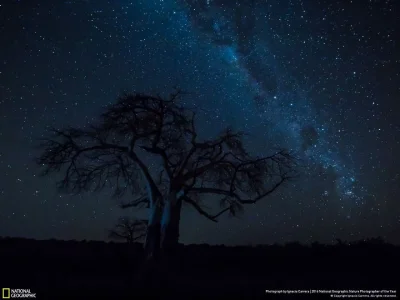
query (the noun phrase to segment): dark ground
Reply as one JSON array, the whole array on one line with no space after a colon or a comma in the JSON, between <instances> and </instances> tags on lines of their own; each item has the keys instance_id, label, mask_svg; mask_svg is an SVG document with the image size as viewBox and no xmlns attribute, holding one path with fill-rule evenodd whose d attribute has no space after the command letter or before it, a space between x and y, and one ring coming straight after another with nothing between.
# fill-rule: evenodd
<instances>
[{"instance_id":1,"label":"dark ground","mask_svg":"<svg viewBox=\"0 0 400 300\"><path fill-rule=\"evenodd\" d=\"M273 296L265 294L265 290L284 289L316 290L321 289L339 290L346 289L358 290L387 289L395 290L399 285L400 247L388 244L378 239L353 243L350 246L342 243L331 246L316 244L307 247L294 243L280 246L235 247L200 245L181 246L170 261L175 267L167 267L153 275L152 285L146 284L134 274L140 267L142 250L139 244L130 246L120 243L62 241L52 240L44 241L10 238L0 239L1 287L28 289L37 294L37 299L99 299L142 298L152 297L162 299L176 298L193 299L233 298L248 299L258 298L269 299L311 299L311 295ZM319 299L329 299L329 294L316 296Z\"/></svg>"}]
</instances>

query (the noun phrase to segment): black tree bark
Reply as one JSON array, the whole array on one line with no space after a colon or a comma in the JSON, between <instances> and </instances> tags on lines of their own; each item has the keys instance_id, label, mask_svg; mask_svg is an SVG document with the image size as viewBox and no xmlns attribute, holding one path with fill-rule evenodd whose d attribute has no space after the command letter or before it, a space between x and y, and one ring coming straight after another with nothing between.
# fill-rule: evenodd
<instances>
[{"instance_id":1,"label":"black tree bark","mask_svg":"<svg viewBox=\"0 0 400 300\"><path fill-rule=\"evenodd\" d=\"M182 200L177 200L176 194L172 194L166 202L164 206L162 221L161 230L161 249L162 253L168 256L175 251L178 245L179 240L180 226L179 228L181 214L182 204Z\"/></svg>"},{"instance_id":2,"label":"black tree bark","mask_svg":"<svg viewBox=\"0 0 400 300\"><path fill-rule=\"evenodd\" d=\"M162 207L158 201L151 209L148 224L146 238L144 248L146 260L157 260L159 256L160 252L161 231L161 227Z\"/></svg>"}]
</instances>

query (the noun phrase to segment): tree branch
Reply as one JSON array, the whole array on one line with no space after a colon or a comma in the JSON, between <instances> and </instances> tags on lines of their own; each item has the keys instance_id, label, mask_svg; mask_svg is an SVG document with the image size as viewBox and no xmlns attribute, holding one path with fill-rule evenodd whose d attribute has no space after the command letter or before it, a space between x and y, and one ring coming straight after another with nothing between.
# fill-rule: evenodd
<instances>
[{"instance_id":1,"label":"tree branch","mask_svg":"<svg viewBox=\"0 0 400 300\"><path fill-rule=\"evenodd\" d=\"M142 204L146 204L147 209L148 208L150 207L150 203L149 198L147 195L144 195L130 202L126 203L122 203L120 204L120 208L124 209L134 207L140 206L138 205Z\"/></svg>"},{"instance_id":2,"label":"tree branch","mask_svg":"<svg viewBox=\"0 0 400 300\"><path fill-rule=\"evenodd\" d=\"M254 198L244 199L243 199L236 193L232 192L229 190L225 190L216 188L196 187L191 188L188 192L198 193L203 194L216 194L228 196L236 199L239 203L244 204L253 204L261 200L275 191L279 186L285 182L289 178L283 177L270 189Z\"/></svg>"},{"instance_id":3,"label":"tree branch","mask_svg":"<svg viewBox=\"0 0 400 300\"><path fill-rule=\"evenodd\" d=\"M209 213L202 209L198 203L186 195L184 195L180 198L187 203L191 204L199 213L208 219L214 222L218 222L217 218L226 212L229 211L230 208L229 207L222 210L218 213L214 215L209 214Z\"/></svg>"}]
</instances>

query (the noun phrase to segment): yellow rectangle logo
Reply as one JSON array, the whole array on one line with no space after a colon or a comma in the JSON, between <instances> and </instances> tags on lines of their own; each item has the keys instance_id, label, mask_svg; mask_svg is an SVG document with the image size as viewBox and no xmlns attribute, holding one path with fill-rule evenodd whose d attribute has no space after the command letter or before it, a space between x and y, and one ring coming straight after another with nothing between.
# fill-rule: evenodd
<instances>
[{"instance_id":1,"label":"yellow rectangle logo","mask_svg":"<svg viewBox=\"0 0 400 300\"><path fill-rule=\"evenodd\" d=\"M2 291L2 298L5 299L10 299L10 288L3 288Z\"/></svg>"}]
</instances>

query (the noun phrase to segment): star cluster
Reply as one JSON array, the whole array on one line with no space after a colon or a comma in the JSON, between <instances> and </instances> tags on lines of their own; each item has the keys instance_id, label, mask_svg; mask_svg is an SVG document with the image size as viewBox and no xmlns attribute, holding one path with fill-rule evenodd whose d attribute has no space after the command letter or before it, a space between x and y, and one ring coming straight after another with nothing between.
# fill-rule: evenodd
<instances>
[{"instance_id":1,"label":"star cluster","mask_svg":"<svg viewBox=\"0 0 400 300\"><path fill-rule=\"evenodd\" d=\"M201 135L214 134L225 126L232 125L249 133L248 144L255 153L264 153L276 146L284 146L296 152L301 160L301 177L262 203L247 208L245 214L239 218L224 218L217 224L209 223L186 207L181 228L181 241L187 243L257 244L298 240L302 242L318 241L329 242L338 238L350 240L379 235L392 242L400 242L395 233L400 227L399 191L400 165L394 153L400 153L399 97L400 93L400 50L396 37L399 33L398 1L298 1L216 0L88 1L12 1L0 5L1 25L0 30L4 43L0 50L0 166L2 170L0 192L1 234L45 238L104 239L106 230L122 213L107 192L94 196L89 194L77 196L57 194L54 187L56 178L38 178L37 169L32 161L37 152L34 139L45 133L45 126L82 125L96 117L101 108L114 100L121 91L169 92L176 84L191 93L187 101L205 108L198 120Z\"/></svg>"}]
</instances>

